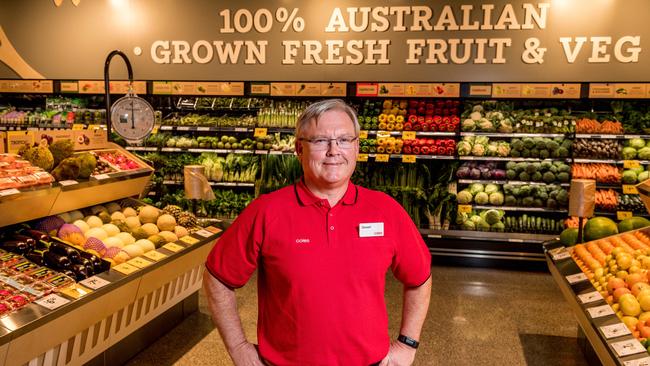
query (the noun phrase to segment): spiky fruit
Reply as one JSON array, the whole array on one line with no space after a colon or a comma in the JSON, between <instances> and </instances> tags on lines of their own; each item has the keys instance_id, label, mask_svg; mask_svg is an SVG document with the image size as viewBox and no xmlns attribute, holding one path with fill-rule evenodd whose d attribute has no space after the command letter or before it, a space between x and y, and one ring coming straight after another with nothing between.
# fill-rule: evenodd
<instances>
[{"instance_id":1,"label":"spiky fruit","mask_svg":"<svg viewBox=\"0 0 650 366\"><path fill-rule=\"evenodd\" d=\"M184 212L179 215L178 221L178 225L188 228L190 228L195 227L198 223L198 221L196 217L191 213L187 212Z\"/></svg>"},{"instance_id":2,"label":"spiky fruit","mask_svg":"<svg viewBox=\"0 0 650 366\"><path fill-rule=\"evenodd\" d=\"M167 214L171 215L177 220L178 220L180 215L183 211L179 206L175 205L168 205L163 208L163 212Z\"/></svg>"}]
</instances>

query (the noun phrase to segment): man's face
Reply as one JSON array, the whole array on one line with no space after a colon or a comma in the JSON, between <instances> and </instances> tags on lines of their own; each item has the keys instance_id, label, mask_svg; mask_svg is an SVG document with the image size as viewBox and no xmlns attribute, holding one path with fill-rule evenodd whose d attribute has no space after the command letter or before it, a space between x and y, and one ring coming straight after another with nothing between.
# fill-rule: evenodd
<instances>
[{"instance_id":1,"label":"man's face","mask_svg":"<svg viewBox=\"0 0 650 366\"><path fill-rule=\"evenodd\" d=\"M359 150L358 139L354 140L349 146L340 146L335 140L329 140L325 146L313 142L319 139L356 138L356 134L353 122L345 112L337 110L332 110L323 114L317 121L313 120L304 127L299 138L307 139L297 143L297 152L302 164L305 179L318 186L338 186L347 184L354 171Z\"/></svg>"}]
</instances>

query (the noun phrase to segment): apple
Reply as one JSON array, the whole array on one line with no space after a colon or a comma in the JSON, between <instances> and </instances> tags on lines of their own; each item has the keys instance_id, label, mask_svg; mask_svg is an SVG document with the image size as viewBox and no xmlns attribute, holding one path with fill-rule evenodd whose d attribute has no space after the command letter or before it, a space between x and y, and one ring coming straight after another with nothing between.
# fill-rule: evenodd
<instances>
[{"instance_id":1,"label":"apple","mask_svg":"<svg viewBox=\"0 0 650 366\"><path fill-rule=\"evenodd\" d=\"M644 275L640 273L630 273L625 279L626 285L631 289L637 282L646 283L648 282L647 276Z\"/></svg>"},{"instance_id":2,"label":"apple","mask_svg":"<svg viewBox=\"0 0 650 366\"><path fill-rule=\"evenodd\" d=\"M629 316L635 317L641 314L641 307L638 301L633 295L629 294L623 294L619 299L620 308L624 315Z\"/></svg>"},{"instance_id":3,"label":"apple","mask_svg":"<svg viewBox=\"0 0 650 366\"><path fill-rule=\"evenodd\" d=\"M630 331L634 331L638 322L638 319L632 316L623 316L622 318L622 322L627 326Z\"/></svg>"},{"instance_id":4,"label":"apple","mask_svg":"<svg viewBox=\"0 0 650 366\"><path fill-rule=\"evenodd\" d=\"M645 312L646 312L650 311L650 296L646 295L642 297L638 300L638 301L642 310Z\"/></svg>"},{"instance_id":5,"label":"apple","mask_svg":"<svg viewBox=\"0 0 650 366\"><path fill-rule=\"evenodd\" d=\"M611 295L617 288L624 287L625 287L625 283L622 279L615 277L617 278L612 278L608 281L607 288L608 291Z\"/></svg>"},{"instance_id":6,"label":"apple","mask_svg":"<svg viewBox=\"0 0 650 366\"><path fill-rule=\"evenodd\" d=\"M624 270L619 270L621 271L616 272L616 277L623 279L623 280L628 276L628 272Z\"/></svg>"},{"instance_id":7,"label":"apple","mask_svg":"<svg viewBox=\"0 0 650 366\"><path fill-rule=\"evenodd\" d=\"M621 288L617 288L613 293L614 301L620 303L620 300L623 295L628 295L633 296L628 288L624 287L619 287Z\"/></svg>"},{"instance_id":8,"label":"apple","mask_svg":"<svg viewBox=\"0 0 650 366\"><path fill-rule=\"evenodd\" d=\"M629 269L632 265L632 256L628 254L622 254L618 255L616 260L618 265L620 269L625 270Z\"/></svg>"},{"instance_id":9,"label":"apple","mask_svg":"<svg viewBox=\"0 0 650 366\"><path fill-rule=\"evenodd\" d=\"M650 284L649 284L645 282L635 282L630 288L633 295L638 298L639 293L645 289L646 290L650 290ZM633 275L628 276L629 277Z\"/></svg>"},{"instance_id":10,"label":"apple","mask_svg":"<svg viewBox=\"0 0 650 366\"><path fill-rule=\"evenodd\" d=\"M646 312L642 312L638 317L639 321L648 322L646 321L650 320L650 311L644 311ZM646 325L647 328L650 328L650 326L648 326Z\"/></svg>"}]
</instances>

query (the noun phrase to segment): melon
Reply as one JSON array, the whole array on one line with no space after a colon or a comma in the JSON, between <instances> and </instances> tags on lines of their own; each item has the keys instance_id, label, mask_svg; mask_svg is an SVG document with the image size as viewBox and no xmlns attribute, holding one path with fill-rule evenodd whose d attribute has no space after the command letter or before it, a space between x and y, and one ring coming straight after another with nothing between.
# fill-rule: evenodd
<instances>
[{"instance_id":1,"label":"melon","mask_svg":"<svg viewBox=\"0 0 650 366\"><path fill-rule=\"evenodd\" d=\"M69 214L71 218L72 221L81 220L83 220L84 216L81 211L77 210L73 210L75 211L70 211Z\"/></svg>"},{"instance_id":2,"label":"melon","mask_svg":"<svg viewBox=\"0 0 650 366\"><path fill-rule=\"evenodd\" d=\"M115 237L119 239L126 245L134 244L136 240L135 239L131 234L124 232L118 233Z\"/></svg>"},{"instance_id":3,"label":"melon","mask_svg":"<svg viewBox=\"0 0 650 366\"><path fill-rule=\"evenodd\" d=\"M618 229L619 233L630 231L648 226L650 226L650 220L643 217L634 216L630 218L622 220L618 224Z\"/></svg>"},{"instance_id":4,"label":"melon","mask_svg":"<svg viewBox=\"0 0 650 366\"><path fill-rule=\"evenodd\" d=\"M125 222L129 229L132 231L140 227L141 225L139 218L136 216L128 216L130 217L126 217Z\"/></svg>"},{"instance_id":5,"label":"melon","mask_svg":"<svg viewBox=\"0 0 650 366\"><path fill-rule=\"evenodd\" d=\"M176 226L176 222L175 218L171 215L167 214L162 214L164 215L159 216L156 223L157 227L162 231L173 231Z\"/></svg>"},{"instance_id":6,"label":"melon","mask_svg":"<svg viewBox=\"0 0 650 366\"><path fill-rule=\"evenodd\" d=\"M121 207L118 203L114 202L109 202L111 203L106 204L106 208L109 213L111 214L121 211Z\"/></svg>"},{"instance_id":7,"label":"melon","mask_svg":"<svg viewBox=\"0 0 650 366\"><path fill-rule=\"evenodd\" d=\"M77 226L81 231L83 233L84 233L90 229L90 227L85 221L81 220L77 220L73 222L73 225Z\"/></svg>"},{"instance_id":8,"label":"melon","mask_svg":"<svg viewBox=\"0 0 650 366\"><path fill-rule=\"evenodd\" d=\"M595 217L588 220L584 228L583 234L585 241L590 241L599 239L613 235L618 234L618 228L615 222L609 218L603 217Z\"/></svg>"},{"instance_id":9,"label":"melon","mask_svg":"<svg viewBox=\"0 0 650 366\"><path fill-rule=\"evenodd\" d=\"M189 233L187 229L182 226L176 226L174 230L175 235L179 238L189 235Z\"/></svg>"},{"instance_id":10,"label":"melon","mask_svg":"<svg viewBox=\"0 0 650 366\"><path fill-rule=\"evenodd\" d=\"M125 245L119 238L115 237L110 237L102 241L104 242L104 243L107 248L117 247L120 248L124 247Z\"/></svg>"},{"instance_id":11,"label":"melon","mask_svg":"<svg viewBox=\"0 0 650 366\"><path fill-rule=\"evenodd\" d=\"M76 226L72 224L67 224L67 223L62 225L59 229L56 235L62 239L67 240L66 237L71 234L74 233L82 233L81 229Z\"/></svg>"},{"instance_id":12,"label":"melon","mask_svg":"<svg viewBox=\"0 0 650 366\"><path fill-rule=\"evenodd\" d=\"M137 240L141 239L145 239L149 237L150 235L141 227L136 229L131 232L132 236Z\"/></svg>"},{"instance_id":13,"label":"melon","mask_svg":"<svg viewBox=\"0 0 650 366\"><path fill-rule=\"evenodd\" d=\"M67 223L68 223L72 222L72 218L70 214L66 212L58 215L57 216L63 220Z\"/></svg>"},{"instance_id":14,"label":"melon","mask_svg":"<svg viewBox=\"0 0 650 366\"><path fill-rule=\"evenodd\" d=\"M166 242L164 238L158 234L146 238L150 241L150 242L154 244L155 248L158 248L165 244L166 244Z\"/></svg>"},{"instance_id":15,"label":"melon","mask_svg":"<svg viewBox=\"0 0 650 366\"><path fill-rule=\"evenodd\" d=\"M122 250L112 258L115 264L120 264L130 259L131 258L128 253L123 250Z\"/></svg>"},{"instance_id":16,"label":"melon","mask_svg":"<svg viewBox=\"0 0 650 366\"><path fill-rule=\"evenodd\" d=\"M170 231L162 231L157 234L160 236L164 239L166 243L178 241L178 238L175 233L174 233Z\"/></svg>"},{"instance_id":17,"label":"melon","mask_svg":"<svg viewBox=\"0 0 650 366\"><path fill-rule=\"evenodd\" d=\"M144 254L144 252L143 248L139 245L135 244L130 244L132 245L123 246L122 251L127 253L130 258L133 258Z\"/></svg>"},{"instance_id":18,"label":"melon","mask_svg":"<svg viewBox=\"0 0 650 366\"><path fill-rule=\"evenodd\" d=\"M111 215L111 219L112 221L117 220L125 220L126 218L126 217L122 212L116 211L118 212L113 212Z\"/></svg>"},{"instance_id":19,"label":"melon","mask_svg":"<svg viewBox=\"0 0 650 366\"><path fill-rule=\"evenodd\" d=\"M126 218L131 217L138 216L137 212L132 208L130 207L126 207L122 212Z\"/></svg>"},{"instance_id":20,"label":"melon","mask_svg":"<svg viewBox=\"0 0 650 366\"><path fill-rule=\"evenodd\" d=\"M568 228L564 230L563 230L560 235L560 242L564 245L568 246L572 246L576 244L577 243L578 235L578 229L576 228Z\"/></svg>"},{"instance_id":21,"label":"melon","mask_svg":"<svg viewBox=\"0 0 650 366\"><path fill-rule=\"evenodd\" d=\"M103 241L103 240L108 238L108 234L101 228L92 228L90 229L83 234L87 238L96 238Z\"/></svg>"},{"instance_id":22,"label":"melon","mask_svg":"<svg viewBox=\"0 0 650 366\"><path fill-rule=\"evenodd\" d=\"M101 219L104 224L110 223L112 220L111 215L106 211L101 211L97 216Z\"/></svg>"},{"instance_id":23,"label":"melon","mask_svg":"<svg viewBox=\"0 0 650 366\"><path fill-rule=\"evenodd\" d=\"M145 253L152 250L155 250L155 245L150 240L146 239L142 239L137 241L133 245L139 246L143 251L143 253Z\"/></svg>"},{"instance_id":24,"label":"melon","mask_svg":"<svg viewBox=\"0 0 650 366\"><path fill-rule=\"evenodd\" d=\"M86 218L86 222L90 227L91 228L97 228L101 227L104 223L103 222L99 217L95 216L90 216Z\"/></svg>"},{"instance_id":25,"label":"melon","mask_svg":"<svg viewBox=\"0 0 650 366\"><path fill-rule=\"evenodd\" d=\"M149 223L156 223L157 220L160 214L160 211L156 208L152 206L146 206L142 207L138 216L142 224Z\"/></svg>"},{"instance_id":26,"label":"melon","mask_svg":"<svg viewBox=\"0 0 650 366\"><path fill-rule=\"evenodd\" d=\"M115 257L116 255L122 251L120 247L114 246L116 247L112 247L108 248L107 249L104 255L104 258L111 259Z\"/></svg>"},{"instance_id":27,"label":"melon","mask_svg":"<svg viewBox=\"0 0 650 366\"><path fill-rule=\"evenodd\" d=\"M147 233L147 237L158 234L160 230L158 228L155 224L151 223L147 223L141 226L141 228Z\"/></svg>"},{"instance_id":28,"label":"melon","mask_svg":"<svg viewBox=\"0 0 650 366\"><path fill-rule=\"evenodd\" d=\"M97 206L93 206L89 209L92 214L93 215L97 215L103 211L108 211L106 207L102 205L95 205Z\"/></svg>"},{"instance_id":29,"label":"melon","mask_svg":"<svg viewBox=\"0 0 650 366\"><path fill-rule=\"evenodd\" d=\"M116 225L112 224L104 224L102 227L102 228L107 234L110 237L114 236L120 233L120 230Z\"/></svg>"},{"instance_id":30,"label":"melon","mask_svg":"<svg viewBox=\"0 0 650 366\"><path fill-rule=\"evenodd\" d=\"M96 238L92 237L87 239L86 243L84 245L84 249L90 252L90 250L91 250L97 253L100 257L104 255L107 249L103 242Z\"/></svg>"}]
</instances>

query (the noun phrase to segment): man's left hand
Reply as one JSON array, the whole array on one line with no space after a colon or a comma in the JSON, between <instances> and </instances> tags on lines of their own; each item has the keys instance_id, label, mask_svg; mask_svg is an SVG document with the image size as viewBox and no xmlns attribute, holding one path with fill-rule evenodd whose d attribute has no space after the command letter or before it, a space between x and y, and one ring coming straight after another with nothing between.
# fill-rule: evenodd
<instances>
[{"instance_id":1,"label":"man's left hand","mask_svg":"<svg viewBox=\"0 0 650 366\"><path fill-rule=\"evenodd\" d=\"M410 347L396 340L391 343L388 354L380 363L379 366L409 366L413 363L416 353L416 349Z\"/></svg>"}]
</instances>

